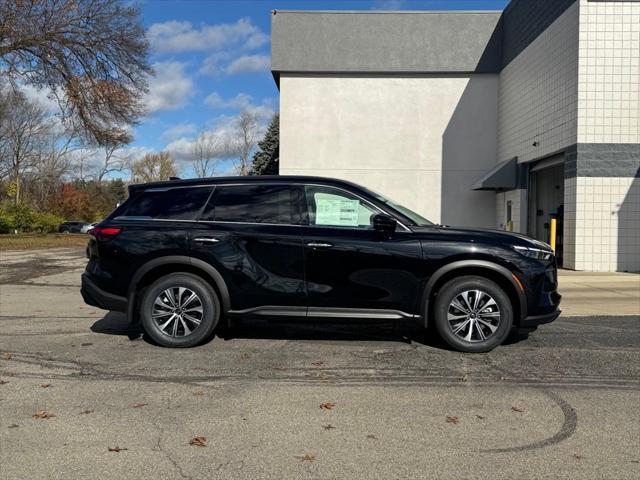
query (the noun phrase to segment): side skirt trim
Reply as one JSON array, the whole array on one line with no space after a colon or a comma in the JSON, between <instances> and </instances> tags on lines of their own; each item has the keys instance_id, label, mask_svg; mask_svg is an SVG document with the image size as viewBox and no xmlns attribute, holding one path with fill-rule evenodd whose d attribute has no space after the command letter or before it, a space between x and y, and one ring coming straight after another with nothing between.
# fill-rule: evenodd
<instances>
[{"instance_id":1,"label":"side skirt trim","mask_svg":"<svg viewBox=\"0 0 640 480\"><path fill-rule=\"evenodd\" d=\"M402 311L390 309L372 309L350 308L316 307L284 306L261 306L240 310L231 310L227 313L234 315L287 316L318 318L342 318L391 320L420 319L421 315L414 315Z\"/></svg>"}]
</instances>

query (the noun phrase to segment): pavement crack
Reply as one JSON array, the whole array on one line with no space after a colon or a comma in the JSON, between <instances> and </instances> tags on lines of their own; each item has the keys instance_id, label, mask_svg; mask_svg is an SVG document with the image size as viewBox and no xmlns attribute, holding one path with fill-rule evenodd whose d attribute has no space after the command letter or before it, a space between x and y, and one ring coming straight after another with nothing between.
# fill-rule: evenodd
<instances>
[{"instance_id":1,"label":"pavement crack","mask_svg":"<svg viewBox=\"0 0 640 480\"><path fill-rule=\"evenodd\" d=\"M173 466L181 478L190 480L194 478L183 471L183 469L180 465L162 445L162 441L164 434L163 428L154 421L152 423L158 431L158 435L155 450L162 454Z\"/></svg>"}]
</instances>

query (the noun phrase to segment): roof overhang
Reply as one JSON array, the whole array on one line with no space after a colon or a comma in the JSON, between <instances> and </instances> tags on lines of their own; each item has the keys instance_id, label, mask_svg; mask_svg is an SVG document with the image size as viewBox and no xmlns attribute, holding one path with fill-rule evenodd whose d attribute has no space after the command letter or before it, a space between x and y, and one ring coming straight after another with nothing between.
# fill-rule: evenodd
<instances>
[{"instance_id":1,"label":"roof overhang","mask_svg":"<svg viewBox=\"0 0 640 480\"><path fill-rule=\"evenodd\" d=\"M517 158L513 158L499 163L485 174L477 181L472 186L472 190L481 190L498 191L511 190L519 188L520 178Z\"/></svg>"}]
</instances>

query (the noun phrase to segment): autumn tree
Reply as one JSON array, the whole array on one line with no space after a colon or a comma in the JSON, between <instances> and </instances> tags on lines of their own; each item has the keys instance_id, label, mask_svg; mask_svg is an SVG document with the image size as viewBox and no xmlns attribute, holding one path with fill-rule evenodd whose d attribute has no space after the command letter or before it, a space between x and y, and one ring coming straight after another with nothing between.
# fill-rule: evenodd
<instances>
[{"instance_id":1,"label":"autumn tree","mask_svg":"<svg viewBox=\"0 0 640 480\"><path fill-rule=\"evenodd\" d=\"M133 162L131 166L132 181L137 182L149 182L167 180L177 175L177 167L175 163L171 158L168 152L162 152L156 153L148 153L138 160Z\"/></svg>"},{"instance_id":2,"label":"autumn tree","mask_svg":"<svg viewBox=\"0 0 640 480\"><path fill-rule=\"evenodd\" d=\"M0 75L17 87L22 84L31 85L39 89L44 88L59 102L65 123L77 126L85 139L92 143L103 146L118 144L126 127L135 124L143 112L142 99L148 88L148 75L152 72L148 60L148 46L139 10L129 2L118 0L0 0Z\"/></svg>"},{"instance_id":3,"label":"autumn tree","mask_svg":"<svg viewBox=\"0 0 640 480\"><path fill-rule=\"evenodd\" d=\"M252 159L252 163L250 175L277 175L279 172L279 115L277 112L273 117L262 140L258 142L258 151L255 152Z\"/></svg>"},{"instance_id":4,"label":"autumn tree","mask_svg":"<svg viewBox=\"0 0 640 480\"><path fill-rule=\"evenodd\" d=\"M202 178L213 176L220 161L224 148L223 143L219 136L214 133L203 130L199 133L194 142L192 148L192 166L197 177Z\"/></svg>"},{"instance_id":5,"label":"autumn tree","mask_svg":"<svg viewBox=\"0 0 640 480\"><path fill-rule=\"evenodd\" d=\"M255 114L247 110L239 114L235 121L234 136L231 147L236 156L235 163L236 171L239 175L248 175L250 166L249 163L250 156L255 148L257 140L259 136L259 125Z\"/></svg>"}]
</instances>

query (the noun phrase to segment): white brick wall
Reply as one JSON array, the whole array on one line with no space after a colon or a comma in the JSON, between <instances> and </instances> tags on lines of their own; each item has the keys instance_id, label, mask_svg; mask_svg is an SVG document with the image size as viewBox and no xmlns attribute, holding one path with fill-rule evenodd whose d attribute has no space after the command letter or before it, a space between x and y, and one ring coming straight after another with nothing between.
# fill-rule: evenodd
<instances>
[{"instance_id":1,"label":"white brick wall","mask_svg":"<svg viewBox=\"0 0 640 480\"><path fill-rule=\"evenodd\" d=\"M598 177L581 177L565 180L565 267L578 270L595 271L640 271L640 178Z\"/></svg>"},{"instance_id":2,"label":"white brick wall","mask_svg":"<svg viewBox=\"0 0 640 480\"><path fill-rule=\"evenodd\" d=\"M640 143L640 2L591 2L580 0L578 107L578 142L589 143Z\"/></svg>"},{"instance_id":3,"label":"white brick wall","mask_svg":"<svg viewBox=\"0 0 640 480\"><path fill-rule=\"evenodd\" d=\"M520 162L536 159L576 143L577 133L577 101L579 4L575 2L506 67L500 74L499 118L498 141L499 161L517 156ZM538 143L537 147L533 146L534 141Z\"/></svg>"}]
</instances>

